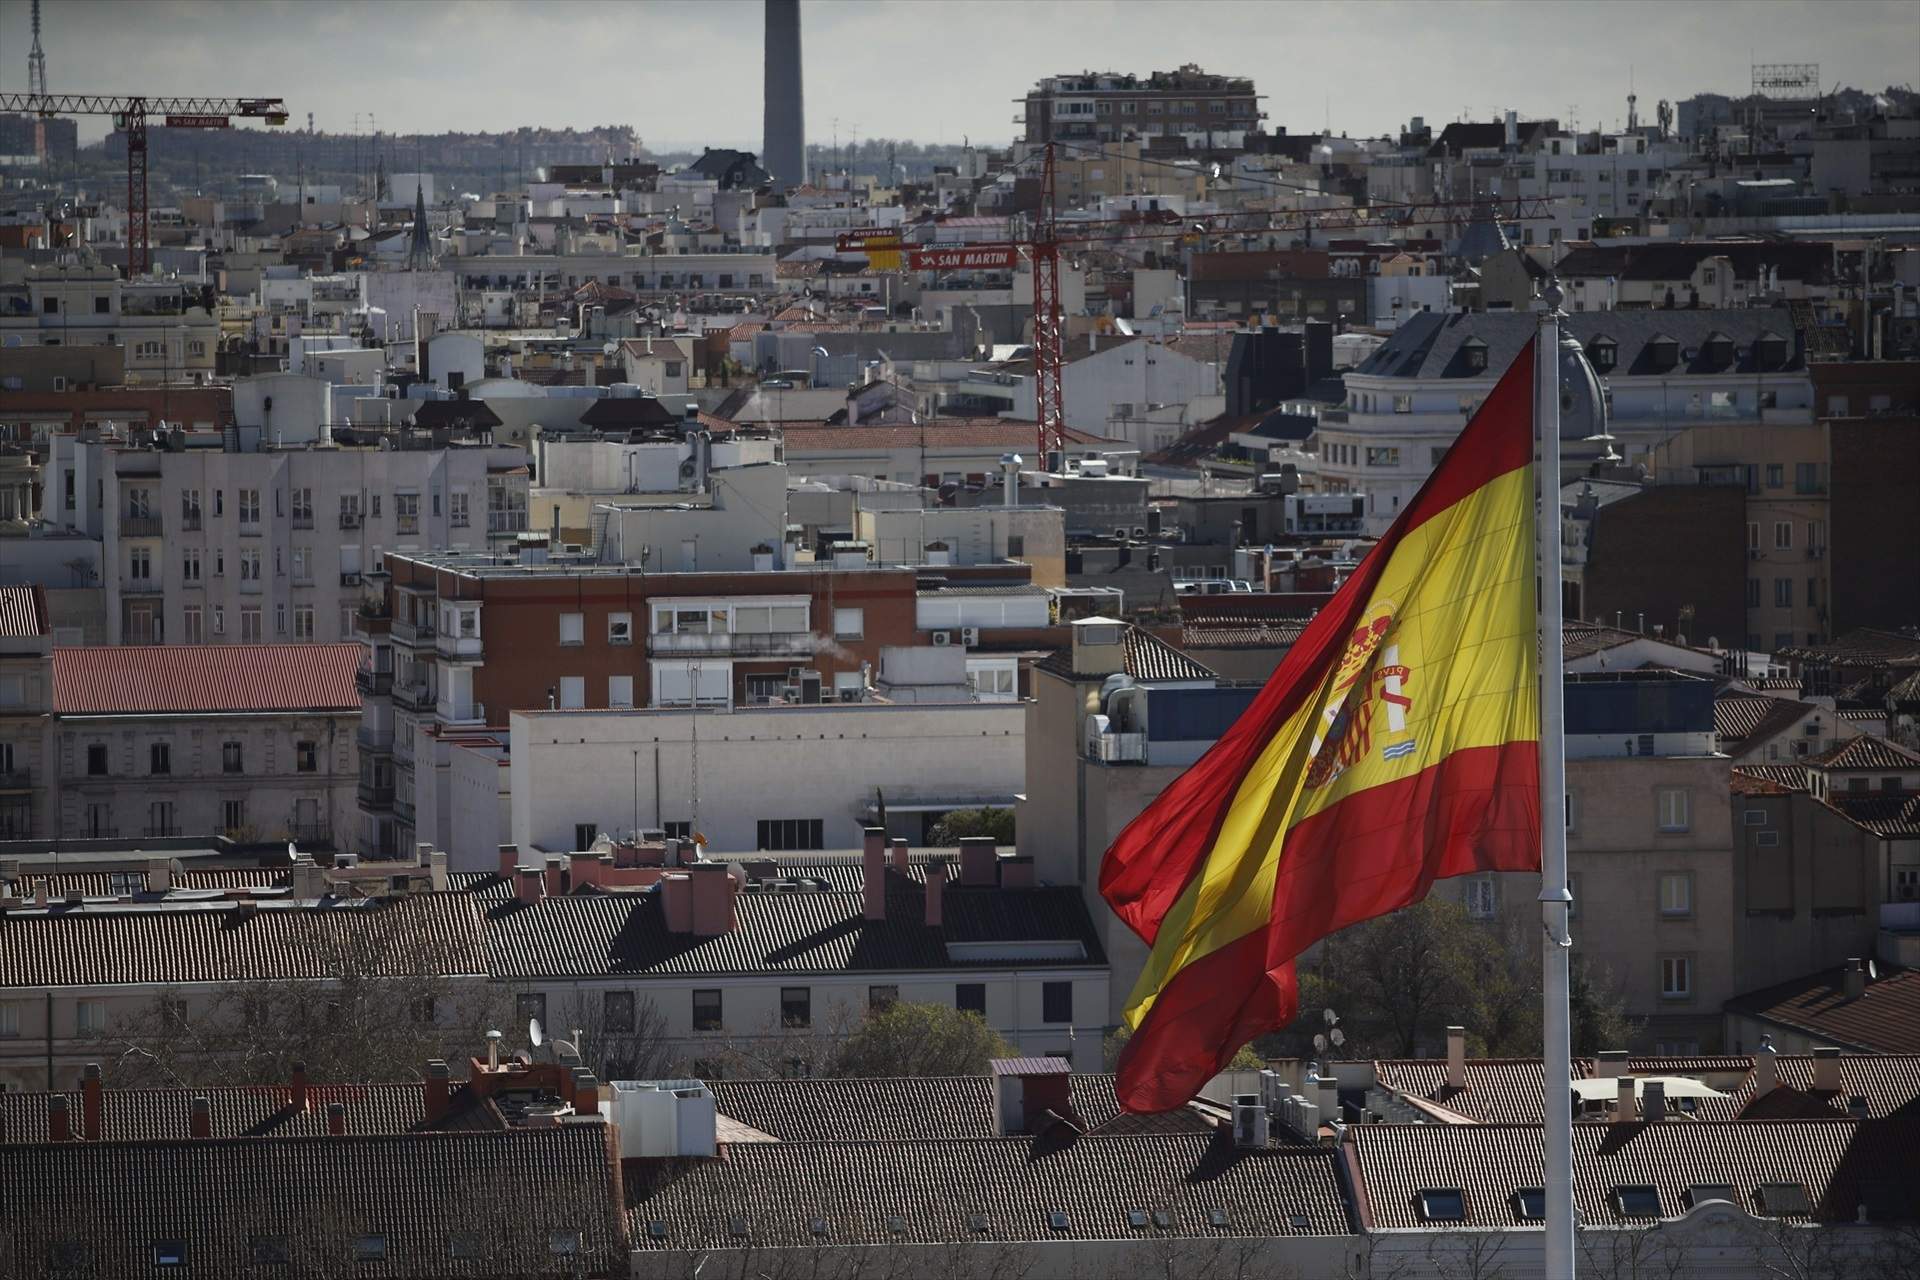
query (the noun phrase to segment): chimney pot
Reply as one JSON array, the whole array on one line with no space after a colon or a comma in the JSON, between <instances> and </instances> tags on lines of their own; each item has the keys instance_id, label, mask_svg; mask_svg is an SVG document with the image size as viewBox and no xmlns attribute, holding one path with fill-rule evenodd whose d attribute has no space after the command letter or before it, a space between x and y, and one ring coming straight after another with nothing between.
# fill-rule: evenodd
<instances>
[{"instance_id":1,"label":"chimney pot","mask_svg":"<svg viewBox=\"0 0 1920 1280\"><path fill-rule=\"evenodd\" d=\"M88 1141L100 1141L102 1133L103 1089L101 1066L97 1063L87 1063L83 1070L82 1088L83 1100L83 1134Z\"/></svg>"},{"instance_id":2,"label":"chimney pot","mask_svg":"<svg viewBox=\"0 0 1920 1280\"><path fill-rule=\"evenodd\" d=\"M1836 1093L1841 1089L1840 1050L1836 1047L1816 1047L1812 1050L1814 1073L1813 1087L1815 1091Z\"/></svg>"},{"instance_id":3,"label":"chimney pot","mask_svg":"<svg viewBox=\"0 0 1920 1280\"><path fill-rule=\"evenodd\" d=\"M1770 1035L1763 1035L1759 1047L1753 1056L1754 1066L1754 1097L1763 1096L1777 1087L1777 1052Z\"/></svg>"},{"instance_id":4,"label":"chimney pot","mask_svg":"<svg viewBox=\"0 0 1920 1280\"><path fill-rule=\"evenodd\" d=\"M450 1088L450 1073L448 1065L444 1060L435 1059L428 1062L424 1085L425 1119L428 1124L436 1124L444 1119L449 1108Z\"/></svg>"},{"instance_id":5,"label":"chimney pot","mask_svg":"<svg viewBox=\"0 0 1920 1280\"><path fill-rule=\"evenodd\" d=\"M925 893L925 923L928 928L943 928L943 911L944 889L951 860L950 855L933 855L926 868Z\"/></svg>"},{"instance_id":6,"label":"chimney pot","mask_svg":"<svg viewBox=\"0 0 1920 1280\"><path fill-rule=\"evenodd\" d=\"M886 881L885 876L885 859L886 837L884 829L879 827L866 827L863 833L863 917L868 920L881 920L885 918Z\"/></svg>"},{"instance_id":7,"label":"chimney pot","mask_svg":"<svg viewBox=\"0 0 1920 1280\"><path fill-rule=\"evenodd\" d=\"M1636 1087L1634 1076L1622 1074L1617 1077L1616 1104L1613 1121L1617 1123L1629 1123L1635 1119L1635 1099Z\"/></svg>"},{"instance_id":8,"label":"chimney pot","mask_svg":"<svg viewBox=\"0 0 1920 1280\"><path fill-rule=\"evenodd\" d=\"M212 1133L210 1099L205 1096L194 1096L190 1102L190 1135L196 1139L211 1139Z\"/></svg>"},{"instance_id":9,"label":"chimney pot","mask_svg":"<svg viewBox=\"0 0 1920 1280\"><path fill-rule=\"evenodd\" d=\"M908 873L910 868L910 849L908 840L904 837L892 838L891 844L894 869L904 875Z\"/></svg>"},{"instance_id":10,"label":"chimney pot","mask_svg":"<svg viewBox=\"0 0 1920 1280\"><path fill-rule=\"evenodd\" d=\"M1846 963L1843 978L1845 998L1849 1000L1859 999L1864 995L1866 987L1866 976L1864 962L1859 958L1850 958Z\"/></svg>"},{"instance_id":11,"label":"chimney pot","mask_svg":"<svg viewBox=\"0 0 1920 1280\"><path fill-rule=\"evenodd\" d=\"M345 1105L338 1101L327 1103L327 1129L330 1136L344 1136L346 1129Z\"/></svg>"},{"instance_id":12,"label":"chimney pot","mask_svg":"<svg viewBox=\"0 0 1920 1280\"><path fill-rule=\"evenodd\" d=\"M1666 1118L1666 1104L1663 1081L1658 1080L1649 1080L1644 1083L1642 1090L1642 1104L1643 1118L1650 1123L1663 1122Z\"/></svg>"},{"instance_id":13,"label":"chimney pot","mask_svg":"<svg viewBox=\"0 0 1920 1280\"><path fill-rule=\"evenodd\" d=\"M72 1137L68 1107L68 1098L63 1094L51 1094L48 1099L48 1141L53 1142L63 1142L70 1141Z\"/></svg>"},{"instance_id":14,"label":"chimney pot","mask_svg":"<svg viewBox=\"0 0 1920 1280\"><path fill-rule=\"evenodd\" d=\"M1465 1067L1465 1028L1461 1026L1449 1026L1446 1030L1447 1058L1447 1083L1450 1088L1463 1090L1466 1086Z\"/></svg>"},{"instance_id":15,"label":"chimney pot","mask_svg":"<svg viewBox=\"0 0 1920 1280\"><path fill-rule=\"evenodd\" d=\"M295 1062L292 1067L290 1089L290 1105L296 1111L305 1111L308 1100L308 1087L306 1066L304 1062Z\"/></svg>"}]
</instances>

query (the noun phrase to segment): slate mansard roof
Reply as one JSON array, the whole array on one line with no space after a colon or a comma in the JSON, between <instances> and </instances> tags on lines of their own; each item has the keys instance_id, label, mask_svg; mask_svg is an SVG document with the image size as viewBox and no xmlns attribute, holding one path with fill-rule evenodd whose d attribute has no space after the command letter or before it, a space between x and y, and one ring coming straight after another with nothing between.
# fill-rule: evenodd
<instances>
[{"instance_id":1,"label":"slate mansard roof","mask_svg":"<svg viewBox=\"0 0 1920 1280\"><path fill-rule=\"evenodd\" d=\"M1659 309L1575 313L1562 319L1563 330L1589 350L1603 337L1616 345L1615 363L1602 376L1631 376L1664 372L1674 374L1753 374L1804 370L1804 358L1796 352L1794 325L1785 310L1748 308L1723 310ZM1390 339L1352 372L1358 376L1404 379L1493 378L1506 368L1538 330L1538 317L1526 312L1447 313L1421 312L1401 324ZM1709 339L1718 336L1732 341L1734 361L1723 369L1708 366L1706 349ZM1650 348L1661 338L1675 342L1677 363L1670 371L1657 368ZM1471 340L1486 347L1485 368L1472 369L1461 350ZM1755 344L1769 338L1783 344L1779 361L1765 360Z\"/></svg>"}]
</instances>

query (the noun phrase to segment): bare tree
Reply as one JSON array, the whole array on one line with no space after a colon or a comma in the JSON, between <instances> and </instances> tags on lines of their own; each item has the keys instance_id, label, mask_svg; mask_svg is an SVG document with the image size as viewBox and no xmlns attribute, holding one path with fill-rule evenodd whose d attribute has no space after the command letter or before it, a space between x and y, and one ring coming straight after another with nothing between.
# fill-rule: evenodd
<instances>
[{"instance_id":1,"label":"bare tree","mask_svg":"<svg viewBox=\"0 0 1920 1280\"><path fill-rule=\"evenodd\" d=\"M602 1080L661 1080L675 1074L676 1062L666 1018L654 1001L630 990L574 991L552 1007L549 1035L569 1038L581 1054L581 1063Z\"/></svg>"}]
</instances>

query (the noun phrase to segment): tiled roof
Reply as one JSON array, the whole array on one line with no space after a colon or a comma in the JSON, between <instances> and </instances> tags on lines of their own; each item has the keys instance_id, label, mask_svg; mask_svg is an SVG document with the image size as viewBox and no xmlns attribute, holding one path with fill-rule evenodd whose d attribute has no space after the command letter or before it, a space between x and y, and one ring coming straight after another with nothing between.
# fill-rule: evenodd
<instances>
[{"instance_id":1,"label":"tiled roof","mask_svg":"<svg viewBox=\"0 0 1920 1280\"><path fill-rule=\"evenodd\" d=\"M294 1109L287 1085L156 1089L103 1089L102 1094L102 1138L106 1141L159 1141L189 1137L191 1102L195 1096L208 1098L212 1137L325 1136L328 1104L342 1103L349 1134L398 1134L425 1127L424 1090L420 1083L308 1084L306 1107ZM48 1092L0 1091L0 1141L21 1143L46 1141ZM481 1127L500 1128L505 1123L489 1102L469 1108L467 1084L455 1081L450 1090L451 1112L477 1111L487 1115ZM69 1121L75 1134L82 1130L82 1092L67 1091Z\"/></svg>"},{"instance_id":2,"label":"tiled roof","mask_svg":"<svg viewBox=\"0 0 1920 1280\"><path fill-rule=\"evenodd\" d=\"M1798 692L1802 690L1803 681L1798 677L1786 676L1742 677L1741 683L1755 690L1764 691Z\"/></svg>"},{"instance_id":3,"label":"tiled roof","mask_svg":"<svg viewBox=\"0 0 1920 1280\"><path fill-rule=\"evenodd\" d=\"M904 1142L760 1142L733 1145L725 1161L679 1161L638 1172L627 1179L630 1236L638 1248L723 1250L829 1243L909 1244L972 1241L1108 1240L1151 1231L1129 1226L1127 1213L1171 1207L1183 1236L1345 1235L1353 1230L1335 1172L1336 1151L1311 1146L1237 1150L1227 1134L1059 1135L1039 1137L967 1138ZM1211 1227L1208 1213L1224 1208L1228 1225ZM745 1236L732 1234L733 1218L740 1218ZM986 1218L979 1230L968 1221L976 1213Z\"/></svg>"},{"instance_id":4,"label":"tiled roof","mask_svg":"<svg viewBox=\"0 0 1920 1280\"><path fill-rule=\"evenodd\" d=\"M864 920L862 894L833 892L745 893L736 898L736 926L725 935L703 938L675 934L665 929L657 893L550 897L533 904L489 911L485 926L487 953L495 976L509 978L651 974L835 973L901 969L938 970L962 963L970 969L1004 962L969 958L962 962L949 959L948 942L1079 941L1087 958L1073 961L1006 960L1004 964L1031 967L1104 965L1101 946L1077 889L990 890L946 886L941 929L925 927L921 889L890 877L886 920Z\"/></svg>"},{"instance_id":5,"label":"tiled roof","mask_svg":"<svg viewBox=\"0 0 1920 1280\"><path fill-rule=\"evenodd\" d=\"M1130 626L1125 641L1124 668L1126 674L1138 680L1171 681L1215 680L1217 673L1138 626ZM1096 680L1104 678L1102 674L1076 672L1072 666L1072 649L1065 647L1034 664L1034 670L1043 670L1070 680Z\"/></svg>"},{"instance_id":6,"label":"tiled roof","mask_svg":"<svg viewBox=\"0 0 1920 1280\"><path fill-rule=\"evenodd\" d=\"M1652 1186L1658 1191L1660 1218L1679 1218L1690 1210L1689 1188L1696 1185L1731 1185L1741 1207L1755 1213L1758 1187L1782 1182L1803 1184L1817 1217L1830 1221L1854 1221L1865 1184L1911 1177L1911 1146L1917 1126L1903 1121L1855 1122L1829 1119L1792 1121L1732 1121L1716 1125L1684 1122L1576 1125L1574 1131L1574 1193L1581 1221L1594 1225L1633 1225L1647 1220L1622 1215L1613 1191L1621 1186ZM1466 1192L1466 1226L1537 1226L1516 1214L1514 1192L1542 1186L1542 1132L1537 1125L1442 1125L1376 1124L1349 1127L1372 1227L1434 1229L1420 1212L1421 1191L1458 1188Z\"/></svg>"},{"instance_id":7,"label":"tiled roof","mask_svg":"<svg viewBox=\"0 0 1920 1280\"><path fill-rule=\"evenodd\" d=\"M23 872L13 884L12 892L26 898L43 889L50 899L61 900L76 892L87 898L112 898L120 895L115 892L115 875L129 874L144 886L144 870L130 870L120 872L102 871ZM289 870L264 868L199 868L190 866L172 873L171 884L174 890L279 889L290 883L291 874Z\"/></svg>"},{"instance_id":8,"label":"tiled roof","mask_svg":"<svg viewBox=\"0 0 1920 1280\"><path fill-rule=\"evenodd\" d=\"M1736 757L1765 743L1806 715L1818 711L1818 707L1792 699L1780 698L1757 694L1725 694L1714 701L1715 729L1719 747L1722 752Z\"/></svg>"},{"instance_id":9,"label":"tiled roof","mask_svg":"<svg viewBox=\"0 0 1920 1280\"><path fill-rule=\"evenodd\" d=\"M359 712L361 704L354 676L365 651L359 644L327 644L114 646L54 649L54 711L58 715L286 711Z\"/></svg>"},{"instance_id":10,"label":"tiled roof","mask_svg":"<svg viewBox=\"0 0 1920 1280\"><path fill-rule=\"evenodd\" d=\"M783 1141L912 1141L948 1138L987 1138L995 1135L995 1100L991 1076L742 1081L711 1082L721 1113ZM1076 1115L1089 1129L1133 1127L1142 1121L1157 1132L1212 1132L1213 1122L1188 1108L1150 1117L1126 1117L1120 1112L1111 1074L1075 1074L1071 1084L1071 1101Z\"/></svg>"},{"instance_id":11,"label":"tiled roof","mask_svg":"<svg viewBox=\"0 0 1920 1280\"><path fill-rule=\"evenodd\" d=\"M1540 1123L1544 1110L1542 1065L1540 1059L1470 1059L1465 1063L1466 1087L1457 1091L1446 1085L1446 1061L1435 1059L1378 1060L1374 1065L1378 1086L1439 1104L1478 1123ZM1630 1074L1713 1076L1747 1072L1752 1064L1748 1056L1706 1058L1630 1057L1626 1068ZM1572 1079L1593 1078L1596 1069L1593 1059L1577 1058L1572 1061ZM1731 1119L1736 1111L1723 1102L1716 1111L1707 1099L1702 1119Z\"/></svg>"},{"instance_id":12,"label":"tiled roof","mask_svg":"<svg viewBox=\"0 0 1920 1280\"><path fill-rule=\"evenodd\" d=\"M465 894L421 894L398 899L322 900L321 904L242 903L138 904L10 910L0 916L0 988L148 983L154 984L332 977L342 948L394 964L389 976L405 977L418 972L420 946L430 948L435 968L446 975L484 973L474 899ZM385 938L394 946L365 946Z\"/></svg>"},{"instance_id":13,"label":"tiled roof","mask_svg":"<svg viewBox=\"0 0 1920 1280\"><path fill-rule=\"evenodd\" d=\"M783 432L788 454L845 451L866 451L919 448L923 442L930 448L987 448L1016 451L1033 449L1037 428L1033 423L1007 419L984 418L980 419L936 419L922 426L785 426ZM1126 442L1110 440L1068 427L1064 434L1068 444L1120 447Z\"/></svg>"},{"instance_id":14,"label":"tiled roof","mask_svg":"<svg viewBox=\"0 0 1920 1280\"><path fill-rule=\"evenodd\" d=\"M1893 685L1887 694L1888 704L1901 704L1920 703L1920 669L1913 674Z\"/></svg>"},{"instance_id":15,"label":"tiled roof","mask_svg":"<svg viewBox=\"0 0 1920 1280\"><path fill-rule=\"evenodd\" d=\"M1563 658L1569 660L1584 657L1629 643L1641 637L1636 633L1611 627L1568 622L1563 625Z\"/></svg>"},{"instance_id":16,"label":"tiled roof","mask_svg":"<svg viewBox=\"0 0 1920 1280\"><path fill-rule=\"evenodd\" d=\"M476 1234L481 1254L470 1275L610 1274L627 1266L622 1220L616 1212L618 1179L603 1125L570 1125L552 1129L335 1137L289 1137L0 1146L0 1183L9 1189L0 1216L0 1273L42 1276L71 1265L73 1275L128 1276L153 1274L157 1242L179 1242L194 1277L253 1277L264 1273L253 1253L257 1236L286 1238L291 1274L446 1274L454 1235ZM386 1261L362 1265L353 1259L354 1242L379 1236ZM550 1247L554 1231L579 1232L578 1252L557 1256Z\"/></svg>"},{"instance_id":17,"label":"tiled roof","mask_svg":"<svg viewBox=\"0 0 1920 1280\"><path fill-rule=\"evenodd\" d=\"M1185 648L1260 648L1290 646L1298 641L1310 618L1287 619L1208 617L1187 621L1183 627L1182 642Z\"/></svg>"},{"instance_id":18,"label":"tiled roof","mask_svg":"<svg viewBox=\"0 0 1920 1280\"><path fill-rule=\"evenodd\" d=\"M49 616L43 588L36 584L0 586L0 638L28 638L43 637L50 634Z\"/></svg>"},{"instance_id":19,"label":"tiled roof","mask_svg":"<svg viewBox=\"0 0 1920 1280\"><path fill-rule=\"evenodd\" d=\"M1563 331L1586 347L1605 336L1617 346L1615 377L1658 373L1649 351L1656 339L1670 339L1678 345L1680 363L1667 374L1769 372L1755 361L1756 340L1767 336L1783 342L1785 360L1779 371L1805 367L1795 348L1793 323L1785 310L1744 308L1723 310L1661 309L1578 312L1565 318ZM1362 376L1417 379L1494 377L1504 370L1532 337L1538 325L1525 312L1419 312L1402 322L1387 341L1353 372ZM1713 369L1704 362L1707 339L1717 333L1733 340L1733 364L1725 369ZM1484 369L1475 369L1460 353L1467 341L1476 340L1486 348ZM1701 357L1689 363L1685 352L1700 349Z\"/></svg>"},{"instance_id":20,"label":"tiled roof","mask_svg":"<svg viewBox=\"0 0 1920 1280\"><path fill-rule=\"evenodd\" d=\"M1814 1090L1814 1059L1809 1055L1779 1055L1776 1060L1776 1088L1763 1095L1756 1093L1756 1083L1750 1075L1735 1092L1734 1102L1741 1119L1821 1118L1847 1114L1851 1099L1865 1098L1870 1117L1879 1118L1920 1108L1920 1054L1842 1054L1838 1059L1841 1088L1834 1092Z\"/></svg>"},{"instance_id":21,"label":"tiled roof","mask_svg":"<svg viewBox=\"0 0 1920 1280\"><path fill-rule=\"evenodd\" d=\"M1806 792L1808 788L1805 766L1795 763L1784 763L1770 764L1749 763L1736 766L1731 770L1735 783L1739 783L1742 778L1763 782L1783 791L1794 792Z\"/></svg>"},{"instance_id":22,"label":"tiled roof","mask_svg":"<svg viewBox=\"0 0 1920 1280\"><path fill-rule=\"evenodd\" d=\"M1827 806L1858 826L1884 838L1899 838L1920 836L1920 793L1876 793L1856 794L1830 791L1824 800Z\"/></svg>"},{"instance_id":23,"label":"tiled roof","mask_svg":"<svg viewBox=\"0 0 1920 1280\"><path fill-rule=\"evenodd\" d=\"M1755 239L1744 241L1692 241L1621 246L1593 243L1575 246L1554 267L1562 279L1611 276L1634 281L1671 281L1688 279L1703 260L1725 256L1740 279L1750 279L1762 264L1778 268L1783 278L1815 283L1832 280L1832 256L1819 245Z\"/></svg>"},{"instance_id":24,"label":"tiled roof","mask_svg":"<svg viewBox=\"0 0 1920 1280\"><path fill-rule=\"evenodd\" d=\"M1920 768L1920 754L1876 735L1863 734L1852 738L1830 750L1807 760L1809 765L1830 770L1908 771Z\"/></svg>"},{"instance_id":25,"label":"tiled roof","mask_svg":"<svg viewBox=\"0 0 1920 1280\"><path fill-rule=\"evenodd\" d=\"M1920 970L1898 970L1867 983L1863 996L1849 999L1845 993L1843 969L1833 968L1727 1000L1726 1012L1791 1028L1833 1045L1867 1052L1907 1054L1920 1053Z\"/></svg>"},{"instance_id":26,"label":"tiled roof","mask_svg":"<svg viewBox=\"0 0 1920 1280\"><path fill-rule=\"evenodd\" d=\"M1830 641L1814 645L1788 647L1777 651L1775 657L1783 656L1806 662L1845 667L1888 667L1907 668L1920 667L1920 636L1877 628L1858 628Z\"/></svg>"}]
</instances>

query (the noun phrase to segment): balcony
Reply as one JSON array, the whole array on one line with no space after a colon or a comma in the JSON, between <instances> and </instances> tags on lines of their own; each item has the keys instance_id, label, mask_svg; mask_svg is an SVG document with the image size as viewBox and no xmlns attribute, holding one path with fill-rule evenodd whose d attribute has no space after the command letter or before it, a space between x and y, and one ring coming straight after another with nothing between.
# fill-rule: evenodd
<instances>
[{"instance_id":1,"label":"balcony","mask_svg":"<svg viewBox=\"0 0 1920 1280\"><path fill-rule=\"evenodd\" d=\"M383 612L369 612L363 609L354 613L354 627L356 634L369 637L389 635L391 623L391 617Z\"/></svg>"},{"instance_id":2,"label":"balcony","mask_svg":"<svg viewBox=\"0 0 1920 1280\"><path fill-rule=\"evenodd\" d=\"M295 510L291 518L291 527L295 529L303 529L310 530L315 527L314 514L309 510Z\"/></svg>"},{"instance_id":3,"label":"balcony","mask_svg":"<svg viewBox=\"0 0 1920 1280\"><path fill-rule=\"evenodd\" d=\"M476 635L465 635L439 634L436 639L435 650L440 657L454 660L477 661L483 659L482 639Z\"/></svg>"},{"instance_id":4,"label":"balcony","mask_svg":"<svg viewBox=\"0 0 1920 1280\"><path fill-rule=\"evenodd\" d=\"M120 524L120 532L122 537L162 537L164 532L162 519L158 516L129 514L122 517Z\"/></svg>"},{"instance_id":5,"label":"balcony","mask_svg":"<svg viewBox=\"0 0 1920 1280\"><path fill-rule=\"evenodd\" d=\"M384 810L393 808L395 790L391 783L375 783L362 780L357 787L357 799L362 808L372 810Z\"/></svg>"},{"instance_id":6,"label":"balcony","mask_svg":"<svg viewBox=\"0 0 1920 1280\"><path fill-rule=\"evenodd\" d=\"M362 668L356 672L356 687L363 695L374 696L390 696L392 692L392 671L378 671L367 668Z\"/></svg>"},{"instance_id":7,"label":"balcony","mask_svg":"<svg viewBox=\"0 0 1920 1280\"><path fill-rule=\"evenodd\" d=\"M122 578L120 586L121 595L158 595L162 593L163 587L159 579L151 577L140 577L138 578Z\"/></svg>"},{"instance_id":8,"label":"balcony","mask_svg":"<svg viewBox=\"0 0 1920 1280\"><path fill-rule=\"evenodd\" d=\"M528 513L523 509L511 509L509 510L489 510L488 515L488 534L516 534L528 531Z\"/></svg>"},{"instance_id":9,"label":"balcony","mask_svg":"<svg viewBox=\"0 0 1920 1280\"><path fill-rule=\"evenodd\" d=\"M431 618L420 620L411 620L395 617L391 625L391 635L398 642L416 646L431 641L435 635L435 627Z\"/></svg>"},{"instance_id":10,"label":"balcony","mask_svg":"<svg viewBox=\"0 0 1920 1280\"><path fill-rule=\"evenodd\" d=\"M262 594L264 589L261 579L256 576L251 577L243 575L238 585L238 592L243 595L257 595Z\"/></svg>"},{"instance_id":11,"label":"balcony","mask_svg":"<svg viewBox=\"0 0 1920 1280\"><path fill-rule=\"evenodd\" d=\"M356 732L356 741L362 752L390 754L392 750L393 734L391 730L374 730L363 726Z\"/></svg>"},{"instance_id":12,"label":"balcony","mask_svg":"<svg viewBox=\"0 0 1920 1280\"><path fill-rule=\"evenodd\" d=\"M417 535L421 529L418 515L398 515L396 519L396 533L404 535L412 534Z\"/></svg>"},{"instance_id":13,"label":"balcony","mask_svg":"<svg viewBox=\"0 0 1920 1280\"><path fill-rule=\"evenodd\" d=\"M331 846L333 841L330 824L323 822L300 823L296 822L288 824L287 831L289 839L298 845L305 846Z\"/></svg>"},{"instance_id":14,"label":"balcony","mask_svg":"<svg viewBox=\"0 0 1920 1280\"><path fill-rule=\"evenodd\" d=\"M396 685L391 695L396 707L415 712L432 712L435 706L435 697L426 684L411 685Z\"/></svg>"},{"instance_id":15,"label":"balcony","mask_svg":"<svg viewBox=\"0 0 1920 1280\"><path fill-rule=\"evenodd\" d=\"M263 525L259 519L248 520L243 518L238 522L238 531L241 536L252 537L259 537L263 535Z\"/></svg>"},{"instance_id":16,"label":"balcony","mask_svg":"<svg viewBox=\"0 0 1920 1280\"><path fill-rule=\"evenodd\" d=\"M1109 763L1146 763L1146 736L1142 733L1106 733L1089 742L1089 758Z\"/></svg>"},{"instance_id":17,"label":"balcony","mask_svg":"<svg viewBox=\"0 0 1920 1280\"><path fill-rule=\"evenodd\" d=\"M148 824L142 828L142 836L150 839L159 838L171 838L178 837L182 834L181 829L177 823L163 823L161 824Z\"/></svg>"},{"instance_id":18,"label":"balcony","mask_svg":"<svg viewBox=\"0 0 1920 1280\"><path fill-rule=\"evenodd\" d=\"M0 773L0 792L30 790L33 786L31 770L22 768Z\"/></svg>"},{"instance_id":19,"label":"balcony","mask_svg":"<svg viewBox=\"0 0 1920 1280\"><path fill-rule=\"evenodd\" d=\"M752 656L782 657L793 656L810 656L814 651L814 635L810 632L729 633L679 633L653 633L647 637L649 654L655 656L675 655Z\"/></svg>"},{"instance_id":20,"label":"balcony","mask_svg":"<svg viewBox=\"0 0 1920 1280\"><path fill-rule=\"evenodd\" d=\"M392 797L392 808L396 818L401 821L411 823L415 821L415 808L413 800L409 797L403 795L396 790Z\"/></svg>"}]
</instances>

